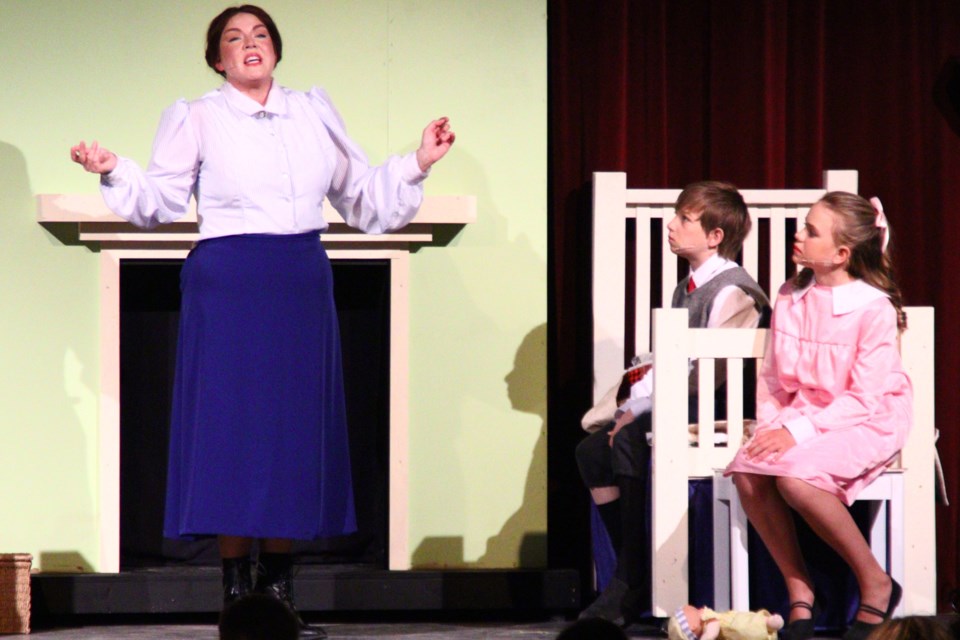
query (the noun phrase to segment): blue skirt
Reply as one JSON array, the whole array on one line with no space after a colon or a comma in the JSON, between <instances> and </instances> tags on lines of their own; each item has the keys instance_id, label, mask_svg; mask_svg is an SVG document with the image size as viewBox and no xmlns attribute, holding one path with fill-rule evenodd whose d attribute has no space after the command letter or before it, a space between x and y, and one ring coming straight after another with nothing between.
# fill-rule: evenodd
<instances>
[{"instance_id":1,"label":"blue skirt","mask_svg":"<svg viewBox=\"0 0 960 640\"><path fill-rule=\"evenodd\" d=\"M165 537L186 539L215 534L262 538L312 539L350 533L356 530L343 390L339 330L334 302L331 266L316 232L293 235L241 235L202 240L190 253L181 271L182 304L172 412L164 532Z\"/></svg>"}]
</instances>

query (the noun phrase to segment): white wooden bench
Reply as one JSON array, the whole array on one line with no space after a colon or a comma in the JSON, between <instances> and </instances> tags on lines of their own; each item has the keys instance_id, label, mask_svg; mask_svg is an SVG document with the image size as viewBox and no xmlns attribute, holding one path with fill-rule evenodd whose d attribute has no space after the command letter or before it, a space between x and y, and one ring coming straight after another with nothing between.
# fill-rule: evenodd
<instances>
[{"instance_id":1,"label":"white wooden bench","mask_svg":"<svg viewBox=\"0 0 960 640\"><path fill-rule=\"evenodd\" d=\"M750 610L747 540L747 521L731 479L722 477L721 471L734 455L746 429L743 417L744 362L749 359L762 359L767 338L767 330L734 329L724 330L722 339L717 340L717 330L688 328L686 309L654 309L653 314L655 385L654 399L653 498L654 528L660 527L663 542L658 551L658 561L668 569L660 575L655 564L653 580L667 590L679 579L672 567L688 558L687 538L676 533L688 531L685 511L668 508L674 504L682 504L687 495L686 483L670 470L687 468L687 478L713 476L714 606L719 609ZM858 499L877 503L870 535L871 548L880 565L904 586L910 585L912 577L907 575L908 539L906 489L909 474L899 462L864 489ZM697 447L690 447L684 394L687 381L687 362L690 357L699 359L699 387L712 385L715 359L726 359L727 380L726 446L714 444L714 394L698 394L699 434ZM932 345L922 341L934 334L932 308L907 307L911 329L902 338L905 368L914 382L932 374ZM918 444L924 438L911 435L900 459L917 454ZM905 599L894 614L903 616L908 605ZM667 408L656 414L657 405ZM932 441L930 467L932 475Z\"/></svg>"},{"instance_id":2,"label":"white wooden bench","mask_svg":"<svg viewBox=\"0 0 960 640\"><path fill-rule=\"evenodd\" d=\"M689 553L687 534L688 478L710 478L732 458L742 431L737 391L742 381L737 359L728 362L728 417L730 446L713 447L713 394L699 394L700 435L698 447L689 447L684 416L688 354L701 358L700 379L712 380L713 365L703 361L719 355L720 346L759 356L765 336L764 330L725 330L723 341L699 338L699 330L691 330L668 311L652 333L653 307L667 306L676 282L686 274L664 240L679 189L628 189L624 173L594 173L593 230L594 402L616 382L633 353L650 351L653 337L668 345L692 341L692 351L670 347L653 349L656 368L653 417L652 592L654 614L664 616L688 601ZM928 614L936 612L935 575L933 357L933 310L928 308L907 309L910 328L902 337L902 355L915 387L915 425L902 454L906 527L904 533L904 613ZM828 190L858 191L856 171L826 171L822 189L759 190L741 189L753 220L753 229L744 244L742 264L768 293L775 290L795 269L786 261L797 221ZM628 275L627 266L632 255L634 268Z\"/></svg>"}]
</instances>

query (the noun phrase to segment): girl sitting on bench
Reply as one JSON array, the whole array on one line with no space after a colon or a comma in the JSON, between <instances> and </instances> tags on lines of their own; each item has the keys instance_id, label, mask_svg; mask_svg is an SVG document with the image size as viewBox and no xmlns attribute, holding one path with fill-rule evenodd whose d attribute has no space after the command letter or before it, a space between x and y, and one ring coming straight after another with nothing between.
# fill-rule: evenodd
<instances>
[{"instance_id":1,"label":"girl sitting on bench","mask_svg":"<svg viewBox=\"0 0 960 640\"><path fill-rule=\"evenodd\" d=\"M912 389L898 352L898 335L906 326L900 292L892 276L892 265L886 250L890 233L879 201L847 193L829 192L811 208L794 241L793 260L805 268L779 289L771 326L771 337L757 387L757 429L728 467L747 515L784 576L790 603L789 621L782 634L789 640L804 640L813 636L815 617L822 607L799 548L790 507L850 565L859 584L860 604L856 617L843 639L862 640L897 608L902 588L883 571L846 508L863 488L879 476L902 448L912 423Z\"/></svg>"}]
</instances>

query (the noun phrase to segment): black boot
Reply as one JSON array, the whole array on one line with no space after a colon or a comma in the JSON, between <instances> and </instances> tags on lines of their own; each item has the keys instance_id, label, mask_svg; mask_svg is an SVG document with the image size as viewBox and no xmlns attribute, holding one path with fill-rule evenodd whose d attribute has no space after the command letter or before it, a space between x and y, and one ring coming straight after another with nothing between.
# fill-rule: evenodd
<instances>
[{"instance_id":1,"label":"black boot","mask_svg":"<svg viewBox=\"0 0 960 640\"><path fill-rule=\"evenodd\" d=\"M224 605L228 605L239 598L252 592L253 589L251 571L252 564L249 555L236 558L222 558L222 571L223 599Z\"/></svg>"},{"instance_id":2,"label":"black boot","mask_svg":"<svg viewBox=\"0 0 960 640\"><path fill-rule=\"evenodd\" d=\"M600 618L621 627L626 625L622 608L623 599L628 590L627 584L615 576L593 603L579 614L578 619Z\"/></svg>"},{"instance_id":3,"label":"black boot","mask_svg":"<svg viewBox=\"0 0 960 640\"><path fill-rule=\"evenodd\" d=\"M618 475L622 520L623 541L618 558L617 575L628 587L621 602L621 609L625 624L629 625L650 612L651 596L651 545L648 514L649 500L645 479Z\"/></svg>"},{"instance_id":4,"label":"black boot","mask_svg":"<svg viewBox=\"0 0 960 640\"><path fill-rule=\"evenodd\" d=\"M617 499L602 505L597 505L597 509L609 537L613 549L615 553L619 553L622 543L622 518L620 504L620 500Z\"/></svg>"},{"instance_id":5,"label":"black boot","mask_svg":"<svg viewBox=\"0 0 960 640\"><path fill-rule=\"evenodd\" d=\"M327 634L321 627L307 624L300 615L294 604L292 581L292 559L290 553L273 553L261 552L258 559L257 568L256 592L266 594L276 598L285 604L295 617L300 628L300 640L314 640L326 638Z\"/></svg>"},{"instance_id":6,"label":"black boot","mask_svg":"<svg viewBox=\"0 0 960 640\"><path fill-rule=\"evenodd\" d=\"M599 618L615 623L619 626L624 625L621 603L624 595L628 589L627 585L618 575L613 578L593 603L579 614L578 619ZM600 505L596 506L606 529L615 553L619 557L622 545L620 500L619 499Z\"/></svg>"}]
</instances>

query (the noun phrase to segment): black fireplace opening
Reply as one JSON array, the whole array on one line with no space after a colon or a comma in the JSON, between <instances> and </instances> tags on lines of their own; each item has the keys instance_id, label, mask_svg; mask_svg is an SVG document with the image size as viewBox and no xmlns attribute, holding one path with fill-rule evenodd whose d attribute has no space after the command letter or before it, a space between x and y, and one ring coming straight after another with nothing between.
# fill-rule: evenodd
<instances>
[{"instance_id":1,"label":"black fireplace opening","mask_svg":"<svg viewBox=\"0 0 960 640\"><path fill-rule=\"evenodd\" d=\"M167 540L162 534L169 426L180 304L179 276L182 260L130 259L120 262L120 570L178 565L215 565L219 563L215 538L192 541ZM336 304L340 324L347 414L358 531L351 535L309 542L295 542L294 551L300 564L350 564L386 568L388 537L389 441L390 261L359 260L332 260Z\"/></svg>"}]
</instances>

